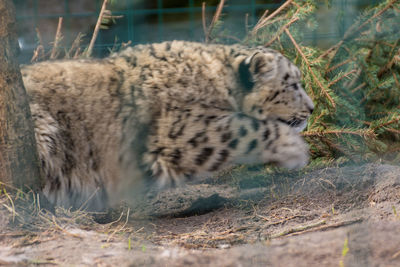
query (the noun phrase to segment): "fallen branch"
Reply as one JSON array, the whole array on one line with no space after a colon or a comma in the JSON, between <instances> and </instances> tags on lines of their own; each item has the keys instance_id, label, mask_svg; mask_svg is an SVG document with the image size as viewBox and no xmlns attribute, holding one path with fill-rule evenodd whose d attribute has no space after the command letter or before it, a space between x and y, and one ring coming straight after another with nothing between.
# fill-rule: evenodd
<instances>
[{"instance_id":1,"label":"fallen branch","mask_svg":"<svg viewBox=\"0 0 400 267\"><path fill-rule=\"evenodd\" d=\"M354 224L359 223L363 221L363 218L357 218L352 220L340 222L332 224L320 226L320 227L312 229L308 229L302 233L310 232L321 231L325 231L331 229L335 229L340 227L347 226Z\"/></svg>"},{"instance_id":2,"label":"fallen branch","mask_svg":"<svg viewBox=\"0 0 400 267\"><path fill-rule=\"evenodd\" d=\"M305 231L312 228L318 227L318 226L326 224L326 222L327 221L323 220L316 223L308 225L298 227L294 228L291 228L280 233L276 234L270 236L270 239L273 239L291 234Z\"/></svg>"},{"instance_id":3,"label":"fallen branch","mask_svg":"<svg viewBox=\"0 0 400 267\"><path fill-rule=\"evenodd\" d=\"M278 234L273 235L272 234L271 239L289 235L291 236L294 235L302 234L310 232L321 231L325 231L331 229L335 229L340 227L347 226L358 223L362 222L363 220L362 218L358 218L352 220L340 222L333 224L326 225L326 222L327 221L323 220L314 224L292 228Z\"/></svg>"}]
</instances>

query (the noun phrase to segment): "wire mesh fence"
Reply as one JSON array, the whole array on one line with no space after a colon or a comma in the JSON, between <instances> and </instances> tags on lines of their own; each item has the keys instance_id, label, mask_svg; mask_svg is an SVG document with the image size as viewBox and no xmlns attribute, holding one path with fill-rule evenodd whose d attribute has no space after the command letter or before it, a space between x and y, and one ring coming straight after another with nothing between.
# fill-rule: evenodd
<instances>
[{"instance_id":1,"label":"wire mesh fence","mask_svg":"<svg viewBox=\"0 0 400 267\"><path fill-rule=\"evenodd\" d=\"M109 25L109 29L100 31L94 50L96 56L107 55L107 51L119 43L129 41L133 44L154 42L177 39L200 41L204 40L204 34L202 28L202 1L206 4L205 15L209 20L215 11L219 0L188 0L184 1L172 0L154 0L150 1L134 0L113 0L108 8L115 14L121 16L114 24ZM86 34L86 40L90 38L102 4L102 0L62 0L14 0L17 10L17 18L19 29L22 62L28 61L39 41L38 35L45 46L50 46L54 37L59 17L63 17L63 40L62 45L69 47L79 32ZM329 9L325 2L321 2L321 9L316 15L320 27L306 36L306 42L311 42L316 45L339 39L360 11L367 6L377 4L380 0L332 0ZM245 34L247 28L255 24L265 10L273 11L286 1L280 0L229 0L222 11L225 30L239 39Z\"/></svg>"}]
</instances>

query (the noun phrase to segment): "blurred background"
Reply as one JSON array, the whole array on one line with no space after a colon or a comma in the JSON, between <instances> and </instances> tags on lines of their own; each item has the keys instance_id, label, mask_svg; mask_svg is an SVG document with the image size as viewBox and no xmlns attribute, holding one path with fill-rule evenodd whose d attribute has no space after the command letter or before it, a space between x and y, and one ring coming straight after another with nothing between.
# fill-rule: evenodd
<instances>
[{"instance_id":1,"label":"blurred background","mask_svg":"<svg viewBox=\"0 0 400 267\"><path fill-rule=\"evenodd\" d=\"M214 0L111 0L107 7L115 15L123 16L108 24L106 29L101 30L98 37L94 48L93 55L99 57L105 56L112 47L129 41L133 44L142 43L148 43L174 39L200 41L204 41L204 35L202 25L202 2L206 3L206 20L209 24L219 2ZM17 12L19 42L21 48L20 63L28 63L32 57L33 52L39 43L43 44L46 50L50 48L55 36L59 17L63 17L62 33L63 37L61 45L68 49L79 33L84 34L80 45L84 48L90 40L103 0L14 0ZM362 10L368 6L374 5L382 1L376 0L326 0L321 2L316 13L316 20L318 27L306 34L304 42L314 46L327 47L341 38L346 30ZM224 40L224 42L237 42L245 36L247 29L251 29L267 9L270 14L286 1L280 0L228 0L225 4L222 16L224 30L233 38Z\"/></svg>"}]
</instances>

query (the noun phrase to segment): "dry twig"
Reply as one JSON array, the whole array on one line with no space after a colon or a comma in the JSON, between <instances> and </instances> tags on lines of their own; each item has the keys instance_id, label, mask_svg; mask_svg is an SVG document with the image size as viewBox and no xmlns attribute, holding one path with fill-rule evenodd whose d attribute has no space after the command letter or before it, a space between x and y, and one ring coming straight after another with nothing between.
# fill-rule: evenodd
<instances>
[{"instance_id":1,"label":"dry twig","mask_svg":"<svg viewBox=\"0 0 400 267\"><path fill-rule=\"evenodd\" d=\"M128 208L126 216L126 220L124 224L119 228L117 228L111 233L107 239L106 243L107 242L108 243L117 232L123 231L129 220L130 209ZM121 215L122 217L122 214Z\"/></svg>"},{"instance_id":2,"label":"dry twig","mask_svg":"<svg viewBox=\"0 0 400 267\"><path fill-rule=\"evenodd\" d=\"M95 41L96 41L97 37L99 31L103 16L106 10L106 7L108 0L104 0L102 6L101 10L99 14L93 34L87 50L85 54L86 57L90 57L91 56Z\"/></svg>"},{"instance_id":3,"label":"dry twig","mask_svg":"<svg viewBox=\"0 0 400 267\"><path fill-rule=\"evenodd\" d=\"M253 29L251 33L251 34L255 35L259 29L265 26L269 20L276 16L278 14L283 10L290 4L294 1L292 0L288 0L277 9L267 17L265 18L261 17L259 21ZM265 12L264 14L266 14Z\"/></svg>"},{"instance_id":4,"label":"dry twig","mask_svg":"<svg viewBox=\"0 0 400 267\"><path fill-rule=\"evenodd\" d=\"M254 29L259 28L260 25L264 20L266 16L269 12L269 10L265 10L263 14L260 18L256 24L253 28L252 33L253 35ZM248 15L247 13L246 20L246 29L248 29Z\"/></svg>"},{"instance_id":5,"label":"dry twig","mask_svg":"<svg viewBox=\"0 0 400 267\"><path fill-rule=\"evenodd\" d=\"M206 7L206 3L204 2L202 2L202 22L203 30L205 38L206 43L207 41L207 32L206 17L205 13Z\"/></svg>"},{"instance_id":6,"label":"dry twig","mask_svg":"<svg viewBox=\"0 0 400 267\"><path fill-rule=\"evenodd\" d=\"M302 232L303 232L310 229L326 224L326 222L327 221L323 220L316 223L312 224L289 229L277 234L271 235L270 239L271 238L272 239L284 236L295 233Z\"/></svg>"},{"instance_id":7,"label":"dry twig","mask_svg":"<svg viewBox=\"0 0 400 267\"><path fill-rule=\"evenodd\" d=\"M55 59L57 57L58 53L58 46L60 42L61 38L62 40L61 31L63 18L61 17L59 17L58 25L57 28L55 38L52 49L50 56L50 59Z\"/></svg>"},{"instance_id":8,"label":"dry twig","mask_svg":"<svg viewBox=\"0 0 400 267\"><path fill-rule=\"evenodd\" d=\"M316 228L314 228L304 229L306 230L301 232L303 233L319 231L325 231L331 229L335 229L340 227L347 226L354 224L359 223L363 221L363 218L357 218L352 220L339 222L337 223L327 225L323 224L320 226ZM293 233L290 235L296 235L301 233Z\"/></svg>"},{"instance_id":9,"label":"dry twig","mask_svg":"<svg viewBox=\"0 0 400 267\"><path fill-rule=\"evenodd\" d=\"M39 61L39 59L44 57L44 47L42 45L38 45L35 50L34 49L33 55L31 59L31 62ZM41 57L40 55L41 53Z\"/></svg>"},{"instance_id":10,"label":"dry twig","mask_svg":"<svg viewBox=\"0 0 400 267\"><path fill-rule=\"evenodd\" d=\"M83 34L79 32L77 36L73 42L70 48L66 53L65 57L68 58L70 58L73 51L75 50L75 52L74 56L76 55L76 51L79 49L80 51L80 45L82 40Z\"/></svg>"},{"instance_id":11,"label":"dry twig","mask_svg":"<svg viewBox=\"0 0 400 267\"><path fill-rule=\"evenodd\" d=\"M225 0L221 0L218 6L211 22L208 28L207 30L207 28L205 18L205 4L203 1L203 3L202 9L203 29L205 33L205 41L207 44L210 40L211 35L213 28L214 30L215 25L219 19L220 16L224 5Z\"/></svg>"},{"instance_id":12,"label":"dry twig","mask_svg":"<svg viewBox=\"0 0 400 267\"><path fill-rule=\"evenodd\" d=\"M39 61L39 60L44 58L45 56L45 51L43 43L43 41L42 37L38 28L35 29L36 31L39 44L36 48L33 53L33 55L31 59L31 62Z\"/></svg>"},{"instance_id":13,"label":"dry twig","mask_svg":"<svg viewBox=\"0 0 400 267\"><path fill-rule=\"evenodd\" d=\"M77 234L72 233L68 231L59 225L56 220L55 216L52 216L52 222L56 227L58 229L64 233L75 238L82 239L83 239L83 237Z\"/></svg>"}]
</instances>

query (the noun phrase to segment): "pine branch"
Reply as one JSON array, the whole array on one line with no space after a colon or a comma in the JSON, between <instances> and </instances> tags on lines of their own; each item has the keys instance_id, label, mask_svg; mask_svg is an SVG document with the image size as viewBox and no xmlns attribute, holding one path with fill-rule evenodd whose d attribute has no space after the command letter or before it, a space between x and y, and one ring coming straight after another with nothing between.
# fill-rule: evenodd
<instances>
[{"instance_id":1,"label":"pine branch","mask_svg":"<svg viewBox=\"0 0 400 267\"><path fill-rule=\"evenodd\" d=\"M389 125L392 124L396 123L400 121L400 116L396 117L395 115L393 119L393 116L390 116L388 117L390 118L385 118L387 119L385 120L390 119L388 120L390 121L386 121L383 119L377 122L379 124L375 126L371 129L374 131L375 131L379 128L381 128ZM376 124L375 122L374 124ZM371 125L373 125L372 123Z\"/></svg>"},{"instance_id":2,"label":"pine branch","mask_svg":"<svg viewBox=\"0 0 400 267\"><path fill-rule=\"evenodd\" d=\"M358 71L356 70L352 70L346 73L334 80L330 82L329 81L328 87L330 87L337 83L341 80L345 78L348 78L349 75L353 73L355 73Z\"/></svg>"},{"instance_id":3,"label":"pine branch","mask_svg":"<svg viewBox=\"0 0 400 267\"><path fill-rule=\"evenodd\" d=\"M281 28L271 40L264 45L264 46L268 47L269 46L279 38L279 36L281 36L284 31L292 24L297 21L298 21L298 18L295 17L282 27Z\"/></svg>"},{"instance_id":4,"label":"pine branch","mask_svg":"<svg viewBox=\"0 0 400 267\"><path fill-rule=\"evenodd\" d=\"M350 58L346 60L328 69L327 69L325 73L329 73L335 70L336 69L341 67L349 63L354 61L356 59L354 58Z\"/></svg>"},{"instance_id":5,"label":"pine branch","mask_svg":"<svg viewBox=\"0 0 400 267\"><path fill-rule=\"evenodd\" d=\"M350 36L359 31L363 28L368 24L372 22L376 17L380 16L385 12L399 0L392 0L389 4L374 15L366 21L359 26L357 28L357 24L353 24L345 33L342 40L340 41L335 45L319 56L319 59L325 57L330 54L332 53L334 54L330 57L333 58L338 50L342 45ZM329 68L330 64L329 62L327 65L327 69Z\"/></svg>"},{"instance_id":6,"label":"pine branch","mask_svg":"<svg viewBox=\"0 0 400 267\"><path fill-rule=\"evenodd\" d=\"M302 136L309 137L315 136L319 137L329 135L334 135L338 136L343 135L355 135L360 136L364 138L375 138L375 133L370 129L353 129L355 130L347 129L342 129L338 130L334 130L314 131L306 131L302 133Z\"/></svg>"},{"instance_id":7,"label":"pine branch","mask_svg":"<svg viewBox=\"0 0 400 267\"><path fill-rule=\"evenodd\" d=\"M317 83L321 90L321 91L327 98L331 104L334 109L336 106L335 102L321 83L319 79L316 76L313 70L312 69L310 64L307 58L304 54L295 40L287 28L284 29L284 30L292 42L296 49L303 59L307 66L310 72L313 77L315 82Z\"/></svg>"}]
</instances>

